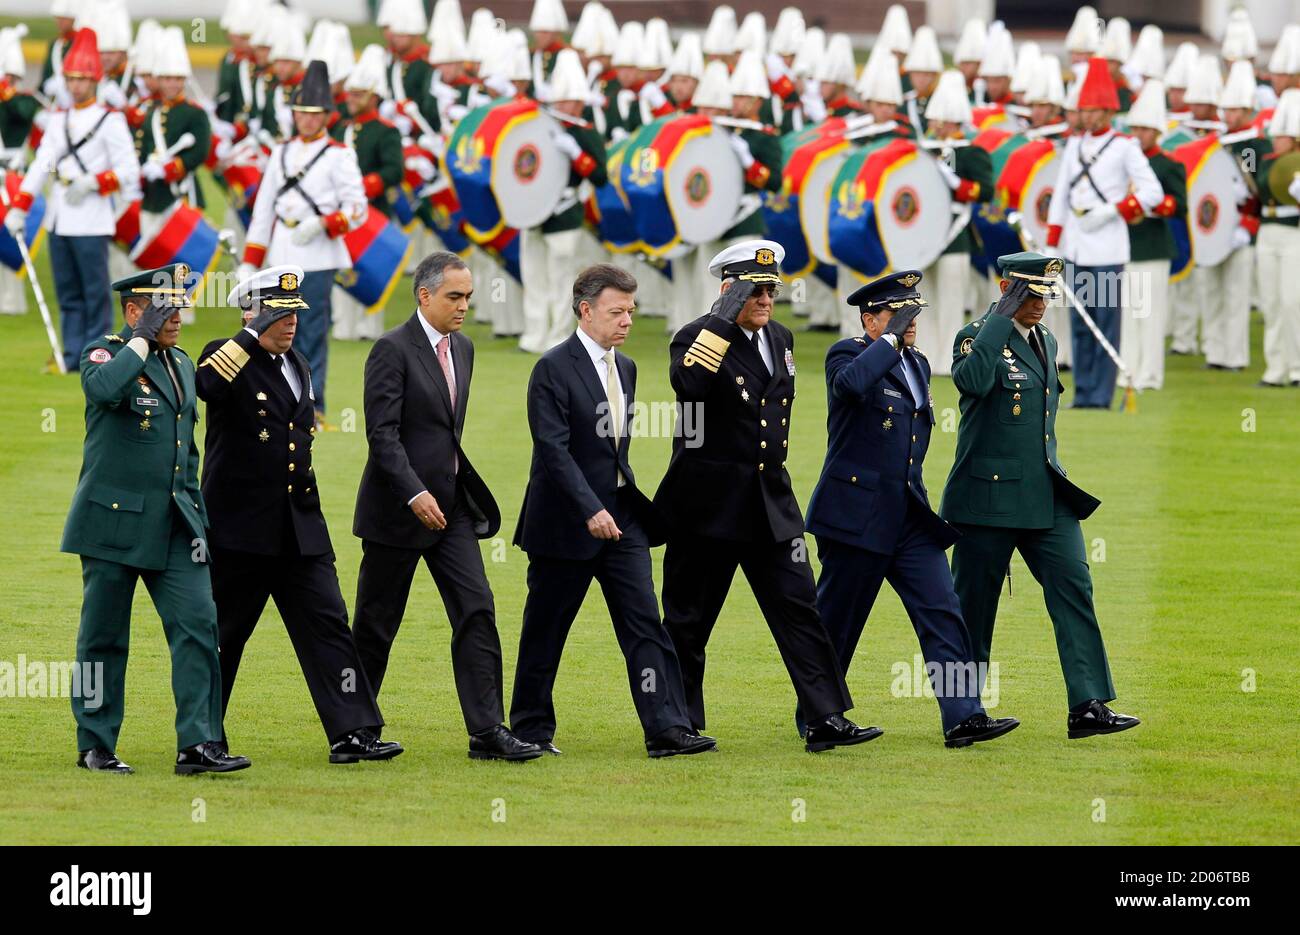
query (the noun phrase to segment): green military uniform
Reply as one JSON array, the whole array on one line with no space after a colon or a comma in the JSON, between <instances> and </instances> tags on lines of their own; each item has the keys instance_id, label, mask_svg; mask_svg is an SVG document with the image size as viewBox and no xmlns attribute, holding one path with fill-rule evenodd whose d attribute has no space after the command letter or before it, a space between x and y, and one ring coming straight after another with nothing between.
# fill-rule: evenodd
<instances>
[{"instance_id":1,"label":"green military uniform","mask_svg":"<svg viewBox=\"0 0 1300 935\"><path fill-rule=\"evenodd\" d=\"M36 115L40 109L40 104L32 94L19 91L7 85L5 90L0 91L0 144L7 149L19 149L27 142Z\"/></svg>"},{"instance_id":2,"label":"green military uniform","mask_svg":"<svg viewBox=\"0 0 1300 935\"><path fill-rule=\"evenodd\" d=\"M584 178L595 188L599 188L607 183L605 144L599 133L591 126L572 124L565 124L564 129L576 140L583 151L583 155L571 165L569 186L576 188ZM540 227L542 235L572 230L583 226L585 213L584 206L579 200L572 205L547 219Z\"/></svg>"},{"instance_id":3,"label":"green military uniform","mask_svg":"<svg viewBox=\"0 0 1300 935\"><path fill-rule=\"evenodd\" d=\"M355 150L364 188L371 205L386 216L392 216L392 206L389 197L403 181L404 163L401 133L393 124L381 118L373 110L356 119L339 122L331 133L338 139Z\"/></svg>"},{"instance_id":4,"label":"green military uniform","mask_svg":"<svg viewBox=\"0 0 1300 935\"><path fill-rule=\"evenodd\" d=\"M1013 549L1018 549L1035 578L1040 582L1054 630L1071 708L1093 699L1108 702L1116 696L1093 604L1092 585L1080 523L1094 512L1100 502L1069 481L1057 458L1056 419L1063 389L1055 366L1057 341L1041 324L1034 326L1044 353L1041 359L1011 320L990 311L958 332L953 351L952 379L960 394L961 415L954 462L943 494L940 515L964 534L954 547L952 565L955 586L977 662L988 662L1000 592ZM1040 288L1062 269L1059 259L1024 253L998 258L1004 276L1038 276Z\"/></svg>"},{"instance_id":5,"label":"green military uniform","mask_svg":"<svg viewBox=\"0 0 1300 935\"><path fill-rule=\"evenodd\" d=\"M132 603L137 581L143 579L161 619L171 653L178 750L222 738L222 728L218 630L206 556L206 515L199 484L199 455L194 436L197 419L194 364L179 348L153 350L128 327L85 346L80 373L86 400L83 464L64 532L61 550L82 556L83 602L77 642L77 662L103 665L102 703L93 709L74 697L78 750L115 750L122 721ZM114 284L114 289L174 305L188 304L182 287L169 292L155 288L161 273L179 285L192 275L184 263L143 273Z\"/></svg>"},{"instance_id":6,"label":"green military uniform","mask_svg":"<svg viewBox=\"0 0 1300 935\"><path fill-rule=\"evenodd\" d=\"M200 210L204 204L201 187L192 175L206 161L211 145L211 124L205 110L183 98L170 102L153 101L146 113L144 121L135 131L135 142L139 160L143 165L156 150L155 134L159 132L168 148L187 132L194 136L195 143L174 156L165 179L143 181L141 211L160 213L168 208L182 195Z\"/></svg>"},{"instance_id":7,"label":"green military uniform","mask_svg":"<svg viewBox=\"0 0 1300 935\"><path fill-rule=\"evenodd\" d=\"M1173 159L1164 151L1157 149L1145 153L1152 169L1163 189L1165 197L1155 210L1153 216L1145 217L1136 224L1129 225L1131 262L1155 260L1172 260L1177 252L1168 218L1184 217L1187 209L1186 171L1183 164Z\"/></svg>"},{"instance_id":8,"label":"green military uniform","mask_svg":"<svg viewBox=\"0 0 1300 935\"><path fill-rule=\"evenodd\" d=\"M1236 159L1243 178L1246 182L1253 200L1250 204L1252 210L1258 210L1258 200L1265 193L1256 186L1256 174L1261 163L1268 162L1267 158L1273 151L1271 139L1263 137L1234 141L1226 146ZM1256 242L1258 227L1258 214L1255 218L1256 224L1250 225L1242 224L1251 234L1251 244Z\"/></svg>"},{"instance_id":9,"label":"green military uniform","mask_svg":"<svg viewBox=\"0 0 1300 935\"><path fill-rule=\"evenodd\" d=\"M760 129L743 128L735 131L748 145L755 162L745 173L745 193L780 193L782 186L783 155L780 139L771 128ZM720 239L724 242L739 238L762 238L766 236L767 228L763 213L760 207L729 229Z\"/></svg>"},{"instance_id":10,"label":"green military uniform","mask_svg":"<svg viewBox=\"0 0 1300 935\"><path fill-rule=\"evenodd\" d=\"M255 65L251 60L240 57L232 51L225 55L219 67L215 103L215 112L220 119L233 123L246 118L250 102L246 100L240 71L245 61L250 72L255 72ZM256 78L255 74L250 74L249 91Z\"/></svg>"},{"instance_id":11,"label":"green military uniform","mask_svg":"<svg viewBox=\"0 0 1300 935\"><path fill-rule=\"evenodd\" d=\"M400 76L403 94L400 96L413 102L425 120L435 132L441 132L441 123L436 99L431 91L434 68L427 60L429 49L427 45L420 43L400 59ZM391 86L395 62L390 64L386 72ZM391 93L384 96L393 99L398 99L399 95ZM414 135L419 136L420 132L417 128Z\"/></svg>"},{"instance_id":12,"label":"green military uniform","mask_svg":"<svg viewBox=\"0 0 1300 935\"><path fill-rule=\"evenodd\" d=\"M994 183L991 157L988 151L978 146L970 145L953 149L952 169L965 182L955 194L965 196L959 199L967 202L982 203L991 201L994 190ZM982 249L975 243L974 224L968 223L944 250L944 254L955 253L975 253Z\"/></svg>"},{"instance_id":13,"label":"green military uniform","mask_svg":"<svg viewBox=\"0 0 1300 935\"><path fill-rule=\"evenodd\" d=\"M1278 224L1293 227L1300 226L1300 215L1291 213L1295 206L1293 201L1280 199L1274 188L1270 183L1270 174L1278 163L1279 156L1270 146L1270 151L1255 163L1254 184L1261 206L1261 224ZM1289 183L1289 179L1285 170L1291 168L1290 163L1284 163L1284 169L1280 174L1281 181Z\"/></svg>"}]
</instances>

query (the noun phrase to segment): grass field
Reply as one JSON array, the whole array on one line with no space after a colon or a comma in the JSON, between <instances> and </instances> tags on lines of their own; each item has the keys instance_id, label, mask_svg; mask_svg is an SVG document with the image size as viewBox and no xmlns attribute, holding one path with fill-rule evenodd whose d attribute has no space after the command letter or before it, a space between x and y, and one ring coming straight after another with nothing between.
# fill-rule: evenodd
<instances>
[{"instance_id":1,"label":"grass field","mask_svg":"<svg viewBox=\"0 0 1300 935\"><path fill-rule=\"evenodd\" d=\"M1064 688L1041 592L1017 557L1013 599L1004 596L993 657L1001 663L997 713L1021 717L1023 726L1005 740L962 752L943 749L934 700L891 695L891 666L914 659L916 638L893 592L883 591L849 677L859 723L884 726L885 737L864 747L810 757L791 728L793 693L757 607L739 577L711 642L708 696L718 754L656 762L646 759L604 602L594 588L572 634L556 687L561 757L522 765L471 763L449 668L449 629L434 587L420 571L380 700L393 737L406 744L407 754L390 763L329 767L322 734L284 629L270 607L246 654L227 725L236 751L252 757L253 769L228 777L189 779L172 776L173 714L166 643L144 588L137 595L125 721L119 753L138 770L131 778L95 776L76 769L73 721L65 698L0 698L0 841L8 843L245 843L582 842L659 843L1294 843L1299 839L1296 694L1300 657L1298 618L1300 391L1257 390L1259 364L1240 374L1204 372L1199 358L1171 358L1166 390L1143 395L1137 415L1065 411L1059 421L1062 463L1104 504L1083 530L1094 550L1097 602L1122 709L1144 719L1137 731L1089 741L1066 741ZM83 400L78 380L38 374L47 351L35 308L24 318L0 317L0 477L7 514L0 528L0 661L71 659L80 603L78 560L57 550L80 462ZM473 324L478 355L465 446L494 491L506 520L498 543L484 543L510 686L525 594L525 557L509 545L530 456L523 401L532 358ZM315 459L345 597L352 604L360 549L349 533L354 497L366 450L360 415L362 365L369 345L336 342L331 348L330 409L358 411L357 430L318 436ZM821 362L829 336L800 334L796 326L799 387L788 465L802 504L816 481L825 445ZM642 318L626 348L639 362L641 401L669 400L663 320ZM667 463L668 439L639 439L632 457L643 487L653 490ZM203 309L181 341L192 352L237 326L227 310ZM936 499L951 461L956 432L936 432L925 469ZM390 328L410 314L405 283L386 312ZM940 414L957 403L950 381L937 378L933 392Z\"/></svg>"}]
</instances>

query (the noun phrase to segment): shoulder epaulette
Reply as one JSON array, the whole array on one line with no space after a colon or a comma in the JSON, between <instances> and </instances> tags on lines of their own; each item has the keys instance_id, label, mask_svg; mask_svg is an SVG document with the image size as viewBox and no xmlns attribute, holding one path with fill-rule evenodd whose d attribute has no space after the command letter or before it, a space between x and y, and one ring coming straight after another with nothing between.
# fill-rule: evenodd
<instances>
[{"instance_id":1,"label":"shoulder epaulette","mask_svg":"<svg viewBox=\"0 0 1300 935\"><path fill-rule=\"evenodd\" d=\"M124 343L125 339L119 334L114 333L104 335L104 339L112 343Z\"/></svg>"}]
</instances>

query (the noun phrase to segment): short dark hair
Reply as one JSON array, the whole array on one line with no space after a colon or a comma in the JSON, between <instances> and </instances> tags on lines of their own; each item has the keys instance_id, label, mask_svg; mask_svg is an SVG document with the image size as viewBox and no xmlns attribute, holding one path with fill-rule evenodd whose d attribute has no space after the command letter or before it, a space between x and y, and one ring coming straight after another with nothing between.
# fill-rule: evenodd
<instances>
[{"instance_id":1,"label":"short dark hair","mask_svg":"<svg viewBox=\"0 0 1300 935\"><path fill-rule=\"evenodd\" d=\"M413 276L413 295L417 300L420 288L427 288L431 294L436 293L442 282L447 269L468 269L467 263L457 254L446 251L439 251L428 256L419 263Z\"/></svg>"},{"instance_id":2,"label":"short dark hair","mask_svg":"<svg viewBox=\"0 0 1300 935\"><path fill-rule=\"evenodd\" d=\"M572 307L575 317L581 317L580 304L585 301L594 306L597 297L607 288L631 294L635 293L638 285L635 277L625 270L612 264L596 264L581 271L574 281L572 289Z\"/></svg>"}]
</instances>

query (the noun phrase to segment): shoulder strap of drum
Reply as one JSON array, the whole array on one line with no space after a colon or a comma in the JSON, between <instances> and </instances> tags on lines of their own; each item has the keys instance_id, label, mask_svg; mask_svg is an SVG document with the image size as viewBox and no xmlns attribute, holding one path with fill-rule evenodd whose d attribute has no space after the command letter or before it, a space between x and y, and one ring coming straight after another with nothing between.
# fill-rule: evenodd
<instances>
[{"instance_id":1,"label":"shoulder strap of drum","mask_svg":"<svg viewBox=\"0 0 1300 935\"><path fill-rule=\"evenodd\" d=\"M1082 179L1086 179L1094 191L1103 202L1107 201L1106 197L1101 191L1090 173L1091 167L1096 164L1102 154L1106 149L1118 136L1113 134L1098 150L1091 160L1084 160L1081 146L1079 155L1081 168L1079 173L1070 181L1069 191Z\"/></svg>"},{"instance_id":2,"label":"shoulder strap of drum","mask_svg":"<svg viewBox=\"0 0 1300 935\"><path fill-rule=\"evenodd\" d=\"M71 137L70 120L65 120L64 125L65 142L67 146L67 151L62 158L72 156L83 173L89 171L79 154L80 148L90 141L113 111L106 110L92 128L79 140L74 143Z\"/></svg>"},{"instance_id":3,"label":"shoulder strap of drum","mask_svg":"<svg viewBox=\"0 0 1300 935\"><path fill-rule=\"evenodd\" d=\"M330 144L326 143L321 149L304 167L301 171L291 177L287 173L287 145L281 148L281 170L286 180L276 195L276 201L291 189L297 189L299 193L318 216L324 215L320 208L307 192L301 186L302 181L314 166L325 154L330 149Z\"/></svg>"}]
</instances>

